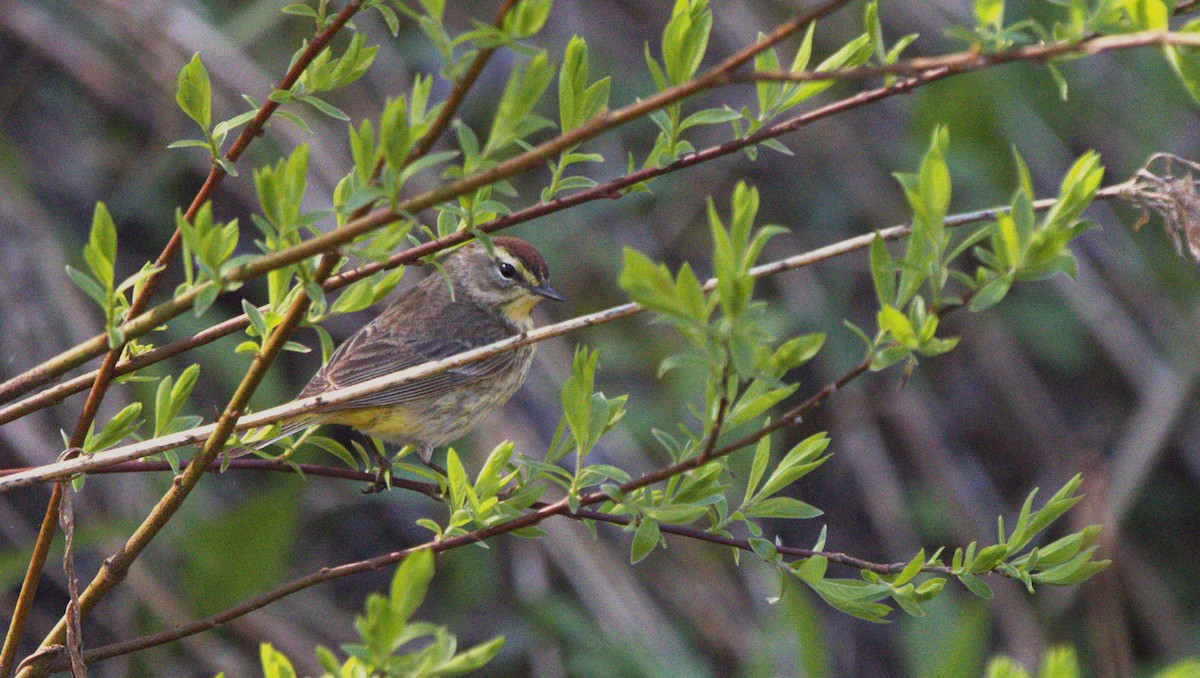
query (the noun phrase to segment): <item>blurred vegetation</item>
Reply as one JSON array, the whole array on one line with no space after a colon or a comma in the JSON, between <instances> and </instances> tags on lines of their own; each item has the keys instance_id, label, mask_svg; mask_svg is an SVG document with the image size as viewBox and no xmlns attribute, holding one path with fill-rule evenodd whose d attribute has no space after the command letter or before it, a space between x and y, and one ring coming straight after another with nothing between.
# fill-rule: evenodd
<instances>
[{"instance_id":1,"label":"blurred vegetation","mask_svg":"<svg viewBox=\"0 0 1200 678\"><path fill-rule=\"evenodd\" d=\"M983 602L953 581L919 618L893 611L890 624L874 624L836 612L809 589L748 553L736 564L725 547L676 537L629 567L630 532L550 519L538 541L505 537L443 554L418 616L458 635L460 649L506 639L481 675L990 675L1103 675L1187 675L1200 635L1200 409L1192 395L1200 373L1197 263L1178 256L1156 217L1137 230L1138 208L1106 200L1086 213L1101 225L1071 243L1079 273L1018 286L989 313L947 315L937 336L962 337L954 351L925 359L906 381L897 369L861 377L778 438L785 451L817 431L829 431L829 462L788 490L788 496L825 509L819 520L765 520L766 536L790 545L812 545L828 531L828 549L880 563L908 562L920 548L993 542L998 514L1012 530L1023 501L1036 486L1044 499L1081 472L1083 500L1041 544L1099 522L1099 556L1113 565L1081 586L1027 593L1022 583L989 577L995 598ZM598 201L510 228L545 253L567 305L539 310L543 324L629 301L619 282L627 246L676 272L687 261L701 280L715 273L706 196L726 220L738 181L754 185L760 196L756 222L785 226L762 250L766 262L911 220L906 193L892 175L919 167L938 125L953 137L943 155L955 185L950 213L1010 204L1018 171L1012 148L1027 162L1034 197L1052 197L1078 156L1095 149L1112 184L1133 175L1153 152L1200 160L1198 108L1155 46L1058 63L1069 97L1043 65L1018 63L949 78L819 122L781 138L791 156L761 148L753 160L741 152L656 179L646 191ZM95 203L105 202L120 240L115 279L124 280L157 255L210 169L204 150L166 148L198 133L175 101L179 71L199 52L211 81L215 121L246 110L241 93L263 100L312 26L274 2L126 3L12 0L0 14L0 293L0 377L9 378L105 329L105 319L63 273L65 265L84 271ZM441 504L402 490L364 496L355 484L290 475L228 472L205 480L111 598L83 626L89 648L209 614L318 568L396 551L428 539L416 517L446 518ZM595 391L629 395L626 417L593 449L589 463L616 465L635 476L670 462L651 429L698 421L687 412L707 386L704 373L674 370L659 378L658 363L688 345L679 334L639 316L545 341L525 388L457 449L472 479L500 440L537 457L553 438L576 343L600 352ZM355 655L338 650L319 660L314 647L361 643L354 620L382 603L392 573L387 569L310 588L214 631L88 667L96 675L249 675L288 659L299 675L316 674ZM767 303L755 325L774 337L825 333L825 348L791 376L802 383L788 407L860 362L863 345L841 321L876 327L876 284L866 250L761 280L755 293ZM645 63L644 44L656 55L674 3L558 0L543 30L524 44L548 52L556 70L574 35L587 38L590 81L611 77L610 108L659 90ZM280 118L251 147L212 205L216 223L237 219L245 230L233 255L253 254L251 215L261 213L253 172L309 144L304 211L331 210L338 182L356 163L342 121L298 107L311 132ZM409 92L415 74L438 73L443 57L416 23L402 16L394 39L381 13L356 16L356 29L379 49L364 77L325 97L355 123L378 119L388 100ZM171 483L168 473L89 477L76 501L76 569L87 581ZM201 364L187 413L214 419L251 363L238 333L146 370L159 377ZM878 10L886 44L919 32L905 56L935 55L965 47L945 29L977 23L970 3L885 3ZM0 494L0 611L12 609L48 492L38 489ZM0 465L17 468L54 461L83 404L76 396L0 428ZM714 2L707 67L789 17L795 2ZM658 128L641 119L582 147L609 161L573 165L569 171L603 181L623 174L630 153L641 163L654 147ZM306 327L294 339L318 350L283 353L250 402L256 411L290 400L320 363L319 336ZM515 66L530 58L524 48L497 50L457 116L483 136ZM260 279L215 300L205 316L181 315L153 337L160 346L242 313L241 297L264 301L273 291ZM54 544L21 656L29 653L67 604L61 537ZM862 32L863 3L852 3L820 22L813 48L815 64ZM460 32L492 19L501 2L447 3L445 23ZM131 382L113 389L98 418L106 422L132 401L155 402L154 383ZM745 83L702 94L693 105L755 108L756 87ZM535 202L553 174L543 167L509 179L523 205ZM1009 2L1005 14L1052 23L1072 4ZM369 310L333 317L322 325L337 340L371 317ZM834 102L870 85L844 81L818 96ZM697 149L724 139L713 125L686 135ZM436 172L413 176L405 195L433 188ZM731 457L732 476L746 478L753 454ZM181 267L172 266L162 290L186 283ZM435 75L430 98L442 99L451 85ZM306 450L296 460L329 463L330 456ZM795 36L779 52L791 55L802 43ZM452 133L435 152L460 144ZM537 113L559 120L545 102Z\"/></svg>"}]
</instances>

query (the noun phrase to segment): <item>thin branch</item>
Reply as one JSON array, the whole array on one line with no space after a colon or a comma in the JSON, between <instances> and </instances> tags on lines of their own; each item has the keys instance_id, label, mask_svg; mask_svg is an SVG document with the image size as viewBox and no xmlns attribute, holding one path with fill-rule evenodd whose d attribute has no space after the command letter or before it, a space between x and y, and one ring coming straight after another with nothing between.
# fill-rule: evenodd
<instances>
[{"instance_id":1,"label":"thin branch","mask_svg":"<svg viewBox=\"0 0 1200 678\"><path fill-rule=\"evenodd\" d=\"M429 362L345 388L279 406L241 417L234 428L239 431L259 427L393 388L406 383L527 345L636 314L646 310L640 304L628 303L550 325L441 360ZM96 470L115 463L134 460L171 449L200 443L213 431L213 424L141 442L109 449L84 458L44 465L0 478L0 493L28 485ZM754 267L749 273L757 278L806 266L868 247L877 234L888 241L910 234L910 226L898 225L874 233L857 236L817 249ZM949 228L993 218L1008 208L991 208L949 216L945 222ZM1098 189L1096 198L1108 198L1120 195L1127 187L1127 182ZM1054 205L1055 199L1043 199L1034 202L1034 209L1043 211ZM715 279L710 279L703 285L707 292L715 288Z\"/></svg>"},{"instance_id":2,"label":"thin branch","mask_svg":"<svg viewBox=\"0 0 1200 678\"><path fill-rule=\"evenodd\" d=\"M571 131L555 137L492 167L400 202L393 208L380 209L290 247L260 256L227 272L223 277L224 284L243 282L315 255L334 250L360 236L431 207L536 166L566 149L574 147L605 132L711 88L728 83L726 76L758 53L845 4L849 0L828 0L812 10L800 13L777 28L767 37L729 57L702 75L613 111L603 112ZM106 335L98 335L51 358L38 367L36 375L24 374L19 385L0 384L0 401L10 400L103 353L106 343ZM140 337L189 309L200 294L216 283L210 282L195 287L120 325L118 329L128 338ZM410 249L412 258L423 257L450 246L462 243L474 236L469 232L463 231Z\"/></svg>"},{"instance_id":3,"label":"thin branch","mask_svg":"<svg viewBox=\"0 0 1200 678\"><path fill-rule=\"evenodd\" d=\"M581 508L572 513L566 498L550 503L539 502L527 513L508 521L456 537L430 542L365 560L320 569L209 617L139 638L86 651L83 659L91 662L160 645L214 628L304 589L347 576L380 569L396 563L416 550L429 549L436 554L536 524L554 515L579 520L590 520L628 526L630 518L591 510L587 506L610 500L603 492L594 492L581 498ZM893 574L905 568L905 563L874 563L840 553L779 546L779 553L800 558L823 556L831 562L884 574ZM810 410L847 383L866 371L865 364L856 367L791 410L781 421L789 421ZM660 530L667 533L749 551L753 550L748 541L711 534L698 529L672 525L660 525ZM645 487L690 469L695 458L625 484L620 488L626 493ZM713 452L713 458L729 454L762 438L753 434ZM923 572L950 574L950 569L944 566L928 566ZM778 429L777 422L764 430Z\"/></svg>"},{"instance_id":4,"label":"thin branch","mask_svg":"<svg viewBox=\"0 0 1200 678\"><path fill-rule=\"evenodd\" d=\"M866 79L888 75L917 77L944 69L957 73L980 70L992 66L1017 62L1042 62L1066 56L1090 56L1108 51L1158 45L1200 47L1200 34L1159 31L1147 31L1120 35L1091 36L1079 41L1066 41L1024 46L996 52L982 53L977 49L970 49L955 53L930 57L916 57L895 63L843 68L824 71L798 71L769 70L731 74L728 79L732 82L749 82L766 81L789 82L836 81Z\"/></svg>"},{"instance_id":5,"label":"thin branch","mask_svg":"<svg viewBox=\"0 0 1200 678\"><path fill-rule=\"evenodd\" d=\"M720 382L722 391L713 424L708 434L705 445L699 456L702 461L707 461L712 455L724 423L729 403L728 393L731 370L730 356L726 355Z\"/></svg>"},{"instance_id":6,"label":"thin branch","mask_svg":"<svg viewBox=\"0 0 1200 678\"><path fill-rule=\"evenodd\" d=\"M279 90L291 90L310 63L316 58L332 38L361 9L361 0L352 0L334 17L326 28L315 35L275 88ZM0 402L5 402L48 382L83 360L60 369L57 363L64 353L0 384ZM256 137L261 135L266 124L280 104L268 98L235 140L224 157L230 163L236 162ZM209 200L227 173L220 164L214 162L204 183L184 215L187 220L192 220L203 204ZM148 276L139 294L134 297L126 317L133 318L141 313L156 288L162 272ZM181 233L177 228L155 262L155 267L165 267L178 252L182 244ZM108 345L104 335L100 335L76 347L88 346L93 348L84 361L100 355Z\"/></svg>"},{"instance_id":7,"label":"thin branch","mask_svg":"<svg viewBox=\"0 0 1200 678\"><path fill-rule=\"evenodd\" d=\"M282 351L292 331L301 323L311 304L309 297L301 291L282 320L274 329L260 351L255 356L249 369L215 425L196 461L181 474L119 551L105 560L100 570L79 597L79 618L86 617L100 600L122 580L131 565L172 517L202 477L207 467L220 453L238 418L272 362ZM313 277L318 284L328 276L340 260L340 255L331 252L321 258ZM39 649L62 643L66 633L67 619L64 615L42 642Z\"/></svg>"},{"instance_id":8,"label":"thin branch","mask_svg":"<svg viewBox=\"0 0 1200 678\"><path fill-rule=\"evenodd\" d=\"M27 569L0 656L0 676L10 676L18 647L39 584L42 571L54 532L55 519L62 505L64 488L57 483L46 508L44 520ZM91 385L91 391L67 446L68 450L81 448L114 376L118 361L124 349L123 344L109 350ZM340 11L326 28L318 33L296 60L280 82L278 89L290 89L329 41L360 8L361 2L355 0ZM158 270L148 276L133 296L125 318L136 317L144 310L157 288L163 272L176 256L182 244L181 232L176 229L152 265ZM242 131L224 156L227 162L234 163L260 134L264 126L279 104L269 99ZM0 402L10 399L9 393L19 394L44 383L55 375L42 371L48 364L44 363L0 385ZM209 200L226 174L225 168L214 160L208 176L184 215L188 221L194 219L202 205Z\"/></svg>"}]
</instances>

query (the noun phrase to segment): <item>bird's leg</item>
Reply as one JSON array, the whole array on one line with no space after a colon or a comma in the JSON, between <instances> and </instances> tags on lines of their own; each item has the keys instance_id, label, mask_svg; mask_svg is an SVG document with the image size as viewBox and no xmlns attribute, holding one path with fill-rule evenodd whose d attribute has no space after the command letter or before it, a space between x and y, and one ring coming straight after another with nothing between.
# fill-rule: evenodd
<instances>
[{"instance_id":1,"label":"bird's leg","mask_svg":"<svg viewBox=\"0 0 1200 678\"><path fill-rule=\"evenodd\" d=\"M439 465L432 461L433 447L431 446L426 446L419 449L419 457L424 465L443 477L448 477L447 471Z\"/></svg>"},{"instance_id":2,"label":"bird's leg","mask_svg":"<svg viewBox=\"0 0 1200 678\"><path fill-rule=\"evenodd\" d=\"M378 447L371 445L369 449L376 463L376 468L375 479L373 483L361 491L365 494L370 494L377 493L386 489L390 489L393 469L390 460L386 455L382 453Z\"/></svg>"}]
</instances>

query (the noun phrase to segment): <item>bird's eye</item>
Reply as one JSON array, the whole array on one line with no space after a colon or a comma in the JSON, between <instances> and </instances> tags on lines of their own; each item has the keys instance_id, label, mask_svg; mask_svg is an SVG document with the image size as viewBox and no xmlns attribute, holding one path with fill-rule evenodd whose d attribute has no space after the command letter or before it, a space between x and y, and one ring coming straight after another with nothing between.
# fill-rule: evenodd
<instances>
[{"instance_id":1,"label":"bird's eye","mask_svg":"<svg viewBox=\"0 0 1200 678\"><path fill-rule=\"evenodd\" d=\"M515 267L511 264L507 262L502 262L498 264L497 270L503 278L511 280L515 278L517 274Z\"/></svg>"}]
</instances>

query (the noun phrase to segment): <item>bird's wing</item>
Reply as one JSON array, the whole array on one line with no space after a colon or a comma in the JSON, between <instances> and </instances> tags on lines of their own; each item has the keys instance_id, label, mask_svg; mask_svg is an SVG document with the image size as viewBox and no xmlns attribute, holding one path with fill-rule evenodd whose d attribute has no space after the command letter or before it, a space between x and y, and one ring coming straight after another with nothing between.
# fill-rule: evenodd
<instances>
[{"instance_id":1,"label":"bird's wing","mask_svg":"<svg viewBox=\"0 0 1200 678\"><path fill-rule=\"evenodd\" d=\"M474 324L471 332L462 332L459 336L436 339L399 332L389 332L372 322L343 344L299 395L305 397L356 384L423 363L449 357L512 336L516 331L498 322ZM431 375L349 403L330 407L330 410L399 404L418 398L432 397L478 381L512 366L518 358L516 352L510 351Z\"/></svg>"}]
</instances>

